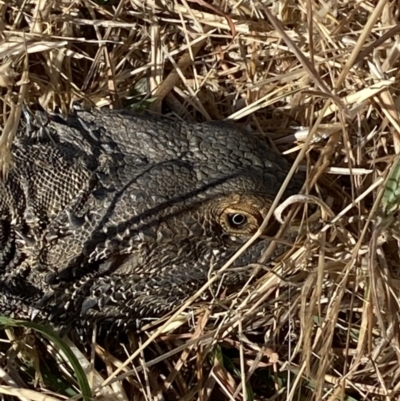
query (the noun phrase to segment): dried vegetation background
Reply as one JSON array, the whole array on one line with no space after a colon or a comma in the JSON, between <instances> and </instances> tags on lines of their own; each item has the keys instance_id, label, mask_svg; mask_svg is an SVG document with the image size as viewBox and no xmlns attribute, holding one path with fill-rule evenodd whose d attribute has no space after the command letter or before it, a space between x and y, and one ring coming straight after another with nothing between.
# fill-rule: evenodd
<instances>
[{"instance_id":1,"label":"dried vegetation background","mask_svg":"<svg viewBox=\"0 0 400 401\"><path fill-rule=\"evenodd\" d=\"M307 181L297 216L304 217L295 243L279 261L263 267L264 273L239 291L211 304L199 301L186 310L190 318L150 327L123 340L87 343L74 337L70 344L86 372L94 398L100 400L400 400L399 282L399 254L397 222L397 154L400 150L399 89L400 2L384 0L212 0L0 0L0 69L2 132L0 147L3 172L11 166L8 150L22 113L22 104L67 112L74 100L87 106L144 109L189 121L230 120L269 139L298 168L307 171ZM5 399L36 400L60 400L80 396L73 371L55 343L26 330L8 329L1 345L1 393ZM303 206L306 199L317 207L313 208Z\"/></svg>"}]
</instances>

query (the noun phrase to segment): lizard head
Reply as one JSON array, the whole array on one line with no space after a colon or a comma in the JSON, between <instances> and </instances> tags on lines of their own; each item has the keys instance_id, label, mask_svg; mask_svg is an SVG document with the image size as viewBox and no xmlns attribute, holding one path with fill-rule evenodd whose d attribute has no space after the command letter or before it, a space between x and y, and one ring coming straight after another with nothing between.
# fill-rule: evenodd
<instances>
[{"instance_id":1,"label":"lizard head","mask_svg":"<svg viewBox=\"0 0 400 401\"><path fill-rule=\"evenodd\" d=\"M259 230L288 171L288 164L280 154L272 149L262 140L225 124L207 125L185 124L115 112L94 111L88 112L80 111L67 120L53 119L46 126L46 134L17 146L15 152L19 154L21 191L28 196L27 202L17 203L22 208L33 203L42 218L39 232L27 224L22 228L37 239L35 246L21 245L21 253L26 259L28 273L23 272L16 291L24 295L26 287L32 289L34 299L27 293L24 305L32 304L53 322L62 325L77 321L85 323L96 321L106 326L129 327L141 325L149 318L155 318L177 306L193 294L232 257L241 246ZM233 270L257 261L269 243L260 239L234 262ZM243 283L253 269L242 269L241 272L227 270L221 278L226 286ZM55 156L38 165L33 149L40 153L47 149L52 150ZM303 179L293 179L284 196L299 192ZM50 192L49 196L49 181L54 183ZM26 217L26 210L21 210L21 216ZM82 172L77 180L73 175ZM11 278L15 274L11 264Z\"/></svg>"}]
</instances>

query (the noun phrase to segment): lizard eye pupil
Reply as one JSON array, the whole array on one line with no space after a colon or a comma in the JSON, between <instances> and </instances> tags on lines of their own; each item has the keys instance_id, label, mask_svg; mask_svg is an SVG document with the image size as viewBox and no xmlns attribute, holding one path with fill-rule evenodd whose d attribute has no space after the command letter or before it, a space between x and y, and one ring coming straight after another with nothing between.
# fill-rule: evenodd
<instances>
[{"instance_id":1,"label":"lizard eye pupil","mask_svg":"<svg viewBox=\"0 0 400 401\"><path fill-rule=\"evenodd\" d=\"M229 217L229 221L232 227L236 227L236 228L244 225L247 221L247 217L245 215L238 213L234 213L236 214L231 214L227 217Z\"/></svg>"}]
</instances>

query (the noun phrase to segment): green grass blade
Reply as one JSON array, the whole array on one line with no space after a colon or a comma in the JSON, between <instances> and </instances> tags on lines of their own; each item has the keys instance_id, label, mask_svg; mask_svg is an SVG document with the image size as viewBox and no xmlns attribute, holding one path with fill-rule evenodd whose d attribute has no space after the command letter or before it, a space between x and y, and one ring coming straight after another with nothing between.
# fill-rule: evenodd
<instances>
[{"instance_id":1,"label":"green grass blade","mask_svg":"<svg viewBox=\"0 0 400 401\"><path fill-rule=\"evenodd\" d=\"M90 401L93 399L91 389L88 382L87 377L82 367L70 348L54 331L49 328L37 323L28 321L15 320L4 316L0 316L0 325L6 327L22 327L31 329L41 334L50 341L58 346L60 350L62 350L70 363L75 373L78 384L84 401Z\"/></svg>"}]
</instances>

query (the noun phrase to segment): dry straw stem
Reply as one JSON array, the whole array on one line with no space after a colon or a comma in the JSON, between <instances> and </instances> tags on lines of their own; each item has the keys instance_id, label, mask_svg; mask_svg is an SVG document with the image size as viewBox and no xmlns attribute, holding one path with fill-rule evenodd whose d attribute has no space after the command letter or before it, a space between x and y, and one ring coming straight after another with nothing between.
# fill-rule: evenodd
<instances>
[{"instance_id":1,"label":"dry straw stem","mask_svg":"<svg viewBox=\"0 0 400 401\"><path fill-rule=\"evenodd\" d=\"M59 401L63 400L63 397L56 397L46 394L31 390L27 389L19 388L18 389L8 386L0 385L0 394L8 395L12 396L17 397L22 400L39 401Z\"/></svg>"},{"instance_id":2,"label":"dry straw stem","mask_svg":"<svg viewBox=\"0 0 400 401\"><path fill-rule=\"evenodd\" d=\"M314 0L259 1L121 0L0 0L0 77L2 131L0 153L3 178L12 166L10 150L23 104L52 110L57 106L65 113L75 99L87 106L146 109L188 121L231 120L253 135L260 135L286 155L293 167L262 228L270 226L274 210L291 175L298 169L308 173L301 200L312 199L317 206L297 204L282 213L284 224L279 233L290 233L290 247L273 263L265 263L266 255L255 268L255 277L244 286L227 293L217 291L211 303L197 296L210 294L210 284L218 284L230 270L233 259L219 270L199 292L170 315L157 322L150 322L140 333L132 334L129 342L92 344L92 356L79 339L74 338L76 355L80 358L100 399L142 400L169 399L194 400L272 398L276 400L383 400L400 398L398 336L399 254L397 214L390 216L391 225L379 238L376 252L370 246L380 208L378 200L393 159L400 149L399 88L399 11L395 0L344 0L325 2ZM35 399L36 394L62 399L76 392L69 364L53 362L57 377L34 389L34 380L21 353L14 357L5 341L0 348L6 383L19 386L21 399ZM54 353L47 352L40 342L40 366L44 371ZM326 207L334 213L315 222L314 217ZM283 239L277 237L268 250L271 254ZM59 379L71 392L54 387ZM264 233L260 229L246 247ZM272 361L266 349L276 356ZM377 276L379 283L370 282Z\"/></svg>"}]
</instances>

